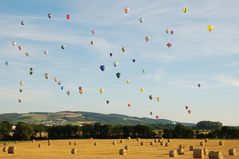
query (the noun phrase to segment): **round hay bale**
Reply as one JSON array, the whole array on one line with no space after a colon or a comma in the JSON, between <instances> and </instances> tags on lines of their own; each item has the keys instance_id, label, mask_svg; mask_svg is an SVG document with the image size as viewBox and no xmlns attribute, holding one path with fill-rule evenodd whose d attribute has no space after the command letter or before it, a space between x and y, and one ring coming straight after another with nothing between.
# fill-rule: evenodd
<instances>
[{"instance_id":1,"label":"round hay bale","mask_svg":"<svg viewBox=\"0 0 239 159\"><path fill-rule=\"evenodd\" d=\"M171 143L165 143L165 145L167 148L170 144Z\"/></svg>"},{"instance_id":2,"label":"round hay bale","mask_svg":"<svg viewBox=\"0 0 239 159\"><path fill-rule=\"evenodd\" d=\"M78 143L74 142L74 146L78 145L76 144Z\"/></svg>"},{"instance_id":3,"label":"round hay bale","mask_svg":"<svg viewBox=\"0 0 239 159\"><path fill-rule=\"evenodd\" d=\"M124 143L124 140L122 139L121 138L120 143Z\"/></svg>"},{"instance_id":4,"label":"round hay bale","mask_svg":"<svg viewBox=\"0 0 239 159\"><path fill-rule=\"evenodd\" d=\"M16 152L16 146L9 146L8 149L8 154L15 154Z\"/></svg>"},{"instance_id":5,"label":"round hay bale","mask_svg":"<svg viewBox=\"0 0 239 159\"><path fill-rule=\"evenodd\" d=\"M207 150L209 149L204 148L203 151L204 151L204 155L208 156L209 151Z\"/></svg>"},{"instance_id":6,"label":"round hay bale","mask_svg":"<svg viewBox=\"0 0 239 159\"><path fill-rule=\"evenodd\" d=\"M206 143L210 140L207 138L204 140L205 142Z\"/></svg>"},{"instance_id":7,"label":"round hay bale","mask_svg":"<svg viewBox=\"0 0 239 159\"><path fill-rule=\"evenodd\" d=\"M78 152L77 148L72 148L71 150L71 154L77 154Z\"/></svg>"},{"instance_id":8,"label":"round hay bale","mask_svg":"<svg viewBox=\"0 0 239 159\"><path fill-rule=\"evenodd\" d=\"M168 143L171 143L173 141L170 139L168 139Z\"/></svg>"},{"instance_id":9,"label":"round hay bale","mask_svg":"<svg viewBox=\"0 0 239 159\"><path fill-rule=\"evenodd\" d=\"M131 137L126 138L129 140L131 140Z\"/></svg>"},{"instance_id":10,"label":"round hay bale","mask_svg":"<svg viewBox=\"0 0 239 159\"><path fill-rule=\"evenodd\" d=\"M182 144L179 145L179 150L180 148L184 148L186 147Z\"/></svg>"},{"instance_id":11,"label":"round hay bale","mask_svg":"<svg viewBox=\"0 0 239 159\"><path fill-rule=\"evenodd\" d=\"M141 141L140 144L142 147L144 145L144 141Z\"/></svg>"},{"instance_id":12,"label":"round hay bale","mask_svg":"<svg viewBox=\"0 0 239 159\"><path fill-rule=\"evenodd\" d=\"M177 155L177 150L172 150L170 151L169 152L169 157L177 157L178 153Z\"/></svg>"},{"instance_id":13,"label":"round hay bale","mask_svg":"<svg viewBox=\"0 0 239 159\"><path fill-rule=\"evenodd\" d=\"M128 151L128 147L130 146L127 145L123 148Z\"/></svg>"},{"instance_id":14,"label":"round hay bale","mask_svg":"<svg viewBox=\"0 0 239 159\"><path fill-rule=\"evenodd\" d=\"M223 159L223 157L221 151L210 151L208 155L209 159Z\"/></svg>"},{"instance_id":15,"label":"round hay bale","mask_svg":"<svg viewBox=\"0 0 239 159\"><path fill-rule=\"evenodd\" d=\"M189 151L193 151L194 150L194 146L190 145L192 146L189 146Z\"/></svg>"},{"instance_id":16,"label":"round hay bale","mask_svg":"<svg viewBox=\"0 0 239 159\"><path fill-rule=\"evenodd\" d=\"M41 148L42 146L42 144L38 144L38 148Z\"/></svg>"},{"instance_id":17,"label":"round hay bale","mask_svg":"<svg viewBox=\"0 0 239 159\"><path fill-rule=\"evenodd\" d=\"M126 155L126 149L120 149L119 151L119 155Z\"/></svg>"},{"instance_id":18,"label":"round hay bale","mask_svg":"<svg viewBox=\"0 0 239 159\"><path fill-rule=\"evenodd\" d=\"M153 140L152 142L151 140L150 145L154 146L155 144Z\"/></svg>"},{"instance_id":19,"label":"round hay bale","mask_svg":"<svg viewBox=\"0 0 239 159\"><path fill-rule=\"evenodd\" d=\"M97 146L97 142L94 142L94 145Z\"/></svg>"},{"instance_id":20,"label":"round hay bale","mask_svg":"<svg viewBox=\"0 0 239 159\"><path fill-rule=\"evenodd\" d=\"M154 141L156 144L158 141L158 139L155 138Z\"/></svg>"},{"instance_id":21,"label":"round hay bale","mask_svg":"<svg viewBox=\"0 0 239 159\"><path fill-rule=\"evenodd\" d=\"M219 146L223 146L224 145L223 141L219 141Z\"/></svg>"},{"instance_id":22,"label":"round hay bale","mask_svg":"<svg viewBox=\"0 0 239 159\"><path fill-rule=\"evenodd\" d=\"M70 147L72 143L70 141L69 143Z\"/></svg>"},{"instance_id":23,"label":"round hay bale","mask_svg":"<svg viewBox=\"0 0 239 159\"><path fill-rule=\"evenodd\" d=\"M232 148L234 149L229 149L228 152L230 156L236 156L237 154L236 149Z\"/></svg>"},{"instance_id":24,"label":"round hay bale","mask_svg":"<svg viewBox=\"0 0 239 159\"><path fill-rule=\"evenodd\" d=\"M205 143L204 142L200 142L200 146L205 146Z\"/></svg>"},{"instance_id":25,"label":"round hay bale","mask_svg":"<svg viewBox=\"0 0 239 159\"><path fill-rule=\"evenodd\" d=\"M5 146L3 148L3 152L6 152L8 148L9 147Z\"/></svg>"},{"instance_id":26,"label":"round hay bale","mask_svg":"<svg viewBox=\"0 0 239 159\"><path fill-rule=\"evenodd\" d=\"M112 144L115 145L116 145L116 141L113 141Z\"/></svg>"},{"instance_id":27,"label":"round hay bale","mask_svg":"<svg viewBox=\"0 0 239 159\"><path fill-rule=\"evenodd\" d=\"M198 158L203 159L204 157L204 153L203 149L193 149L193 158Z\"/></svg>"},{"instance_id":28,"label":"round hay bale","mask_svg":"<svg viewBox=\"0 0 239 159\"><path fill-rule=\"evenodd\" d=\"M184 149L182 148L178 148L180 149L177 149L179 155L184 155Z\"/></svg>"},{"instance_id":29,"label":"round hay bale","mask_svg":"<svg viewBox=\"0 0 239 159\"><path fill-rule=\"evenodd\" d=\"M165 144L163 140L162 142L161 140L160 145L165 146Z\"/></svg>"},{"instance_id":30,"label":"round hay bale","mask_svg":"<svg viewBox=\"0 0 239 159\"><path fill-rule=\"evenodd\" d=\"M140 138L137 138L137 141L140 141Z\"/></svg>"},{"instance_id":31,"label":"round hay bale","mask_svg":"<svg viewBox=\"0 0 239 159\"><path fill-rule=\"evenodd\" d=\"M3 146L7 146L7 143L5 142L4 141Z\"/></svg>"},{"instance_id":32,"label":"round hay bale","mask_svg":"<svg viewBox=\"0 0 239 159\"><path fill-rule=\"evenodd\" d=\"M53 144L50 142L48 142L48 146L51 146Z\"/></svg>"},{"instance_id":33,"label":"round hay bale","mask_svg":"<svg viewBox=\"0 0 239 159\"><path fill-rule=\"evenodd\" d=\"M34 141L36 140L32 140L32 143L36 142Z\"/></svg>"}]
</instances>

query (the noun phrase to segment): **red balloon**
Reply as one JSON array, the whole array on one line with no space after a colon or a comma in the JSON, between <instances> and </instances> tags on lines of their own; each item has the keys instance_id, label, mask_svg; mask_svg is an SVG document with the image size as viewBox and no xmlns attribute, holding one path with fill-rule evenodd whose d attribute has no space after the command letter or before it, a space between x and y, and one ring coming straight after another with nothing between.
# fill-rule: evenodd
<instances>
[{"instance_id":1,"label":"red balloon","mask_svg":"<svg viewBox=\"0 0 239 159\"><path fill-rule=\"evenodd\" d=\"M132 105L129 103L128 106L129 107Z\"/></svg>"},{"instance_id":2,"label":"red balloon","mask_svg":"<svg viewBox=\"0 0 239 159\"><path fill-rule=\"evenodd\" d=\"M67 21L68 19L69 21L71 17L68 13L66 16Z\"/></svg>"}]
</instances>

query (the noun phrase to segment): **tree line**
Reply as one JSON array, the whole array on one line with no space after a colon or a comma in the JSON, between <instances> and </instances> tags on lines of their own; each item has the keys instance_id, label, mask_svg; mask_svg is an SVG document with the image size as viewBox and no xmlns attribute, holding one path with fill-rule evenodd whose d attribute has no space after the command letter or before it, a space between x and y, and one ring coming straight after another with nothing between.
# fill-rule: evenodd
<instances>
[{"instance_id":1,"label":"tree line","mask_svg":"<svg viewBox=\"0 0 239 159\"><path fill-rule=\"evenodd\" d=\"M125 138L129 137L134 138L158 138L162 137L167 138L220 138L228 139L239 138L239 127L235 127L223 126L221 122L202 121L198 122L194 127L185 126L181 124L171 125L136 125L132 126L120 125L103 125L99 123L91 124L86 124L81 126L71 125L51 126L37 125L33 125L25 123L20 122L14 125L6 121L2 121L4 122L0 122L0 140L19 140L42 139L61 139L84 138L109 139L114 138ZM40 134L44 132L44 133L48 135L44 136Z\"/></svg>"}]
</instances>

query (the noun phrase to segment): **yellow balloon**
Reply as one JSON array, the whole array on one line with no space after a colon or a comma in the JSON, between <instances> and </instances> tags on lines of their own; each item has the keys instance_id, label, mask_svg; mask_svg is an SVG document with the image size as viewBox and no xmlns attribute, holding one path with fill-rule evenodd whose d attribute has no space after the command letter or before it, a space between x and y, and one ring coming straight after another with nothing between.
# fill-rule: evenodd
<instances>
[{"instance_id":1,"label":"yellow balloon","mask_svg":"<svg viewBox=\"0 0 239 159\"><path fill-rule=\"evenodd\" d=\"M140 92L144 92L144 88L140 88Z\"/></svg>"},{"instance_id":2,"label":"yellow balloon","mask_svg":"<svg viewBox=\"0 0 239 159\"><path fill-rule=\"evenodd\" d=\"M100 94L103 94L104 90L105 89L101 88L99 90Z\"/></svg>"},{"instance_id":3,"label":"yellow balloon","mask_svg":"<svg viewBox=\"0 0 239 159\"><path fill-rule=\"evenodd\" d=\"M129 84L131 83L131 80L127 80L126 83Z\"/></svg>"},{"instance_id":4,"label":"yellow balloon","mask_svg":"<svg viewBox=\"0 0 239 159\"><path fill-rule=\"evenodd\" d=\"M185 6L182 10L183 13L187 13L188 12L188 8L186 7Z\"/></svg>"},{"instance_id":5,"label":"yellow balloon","mask_svg":"<svg viewBox=\"0 0 239 159\"><path fill-rule=\"evenodd\" d=\"M214 28L214 26L212 25L208 25L208 27L207 27L209 32L211 32Z\"/></svg>"},{"instance_id":6,"label":"yellow balloon","mask_svg":"<svg viewBox=\"0 0 239 159\"><path fill-rule=\"evenodd\" d=\"M160 97L158 97L155 99L159 102L160 101Z\"/></svg>"}]
</instances>

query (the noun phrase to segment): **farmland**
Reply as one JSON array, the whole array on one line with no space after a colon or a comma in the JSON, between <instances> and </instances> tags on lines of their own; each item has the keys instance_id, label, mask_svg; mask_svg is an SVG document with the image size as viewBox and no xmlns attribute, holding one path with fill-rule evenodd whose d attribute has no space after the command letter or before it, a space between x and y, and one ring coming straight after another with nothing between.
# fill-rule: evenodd
<instances>
[{"instance_id":1,"label":"farmland","mask_svg":"<svg viewBox=\"0 0 239 159\"><path fill-rule=\"evenodd\" d=\"M154 139L141 139L139 142L135 139L128 140L124 138L123 143L120 143L120 139L96 139L84 139L86 140L80 139L81 140L74 139L76 140L51 140L51 146L48 146L48 141L46 140L31 142L33 141L15 142L8 142L7 146L13 145L17 148L15 154L9 154L6 152L0 152L0 158L29 159L54 159L78 158L83 159L117 159L122 158L133 159L160 158L165 159L170 158L168 154L170 150L177 149L180 144L182 144L186 147L184 149L185 155L178 155L177 159L178 158L183 159L192 159L193 153L192 151L189 151L189 146L193 145L196 148L203 148L200 146L200 142L205 140L173 139L168 147L163 146L159 143L155 143L155 145L150 145L150 142ZM220 150L225 158L233 159L237 159L239 156L229 156L227 151L231 148L235 148L239 152L239 140L223 140L224 145L219 147L219 140L210 140L202 147L208 149L209 151L214 150L218 151ZM126 153L126 155L119 155L119 150L123 148L126 145L128 145L129 149ZM71 153L72 148L77 148L78 153L72 155ZM142 147L139 143L144 140L144 144ZM40 149L37 145L41 144ZM165 138L164 140L165 144L167 141ZM113 145L113 141L117 142ZM96 145L93 144L96 142ZM209 157L205 157L206 159Z\"/></svg>"}]
</instances>

